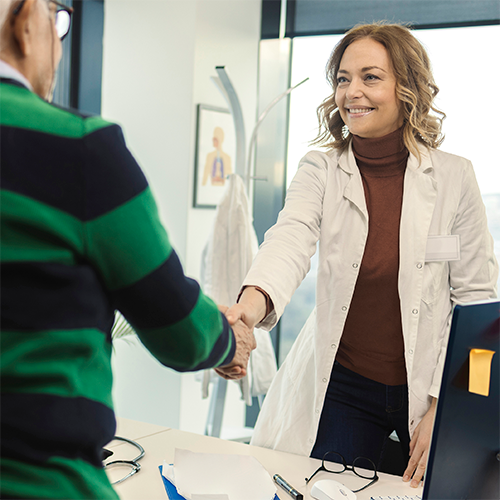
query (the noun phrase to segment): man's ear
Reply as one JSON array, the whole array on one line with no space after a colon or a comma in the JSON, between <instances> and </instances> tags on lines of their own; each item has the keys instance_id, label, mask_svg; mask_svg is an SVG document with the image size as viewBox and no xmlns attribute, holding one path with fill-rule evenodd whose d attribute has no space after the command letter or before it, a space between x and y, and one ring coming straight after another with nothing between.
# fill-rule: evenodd
<instances>
[{"instance_id":1,"label":"man's ear","mask_svg":"<svg viewBox=\"0 0 500 500\"><path fill-rule=\"evenodd\" d=\"M35 9L37 0L25 0L25 2L18 14L12 16L13 28L13 34L15 42L22 55L25 56L29 55L31 48L31 40L32 30L36 8Z\"/></svg>"}]
</instances>

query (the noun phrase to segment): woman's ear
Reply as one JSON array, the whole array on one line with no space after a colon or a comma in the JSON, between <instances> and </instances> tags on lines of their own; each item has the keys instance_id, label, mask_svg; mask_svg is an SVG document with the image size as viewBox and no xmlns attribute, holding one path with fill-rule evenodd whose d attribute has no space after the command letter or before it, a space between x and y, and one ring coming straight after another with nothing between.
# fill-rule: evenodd
<instances>
[{"instance_id":1,"label":"woman's ear","mask_svg":"<svg viewBox=\"0 0 500 500\"><path fill-rule=\"evenodd\" d=\"M36 2L39 0L25 0L25 2L17 15L12 15L13 33L14 41L22 56L26 56L30 54L34 22L34 18L36 11Z\"/></svg>"}]
</instances>

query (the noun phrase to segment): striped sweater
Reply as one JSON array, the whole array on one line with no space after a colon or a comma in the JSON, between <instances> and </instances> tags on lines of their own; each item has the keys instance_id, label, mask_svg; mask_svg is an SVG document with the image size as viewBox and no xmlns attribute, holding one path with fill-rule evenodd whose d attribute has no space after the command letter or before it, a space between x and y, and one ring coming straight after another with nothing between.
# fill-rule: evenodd
<instances>
[{"instance_id":1,"label":"striped sweater","mask_svg":"<svg viewBox=\"0 0 500 500\"><path fill-rule=\"evenodd\" d=\"M136 330L142 342L161 363L178 371L197 370L229 363L235 352L234 335L215 304L201 292L197 283L186 277L158 216L156 205L145 177L124 143L121 128L98 117L88 117L48 104L17 82L4 79L0 85L1 223L1 487L2 498L117 498L102 469L101 449L115 434L115 420L111 397L111 331L115 310L120 310Z\"/></svg>"}]
</instances>

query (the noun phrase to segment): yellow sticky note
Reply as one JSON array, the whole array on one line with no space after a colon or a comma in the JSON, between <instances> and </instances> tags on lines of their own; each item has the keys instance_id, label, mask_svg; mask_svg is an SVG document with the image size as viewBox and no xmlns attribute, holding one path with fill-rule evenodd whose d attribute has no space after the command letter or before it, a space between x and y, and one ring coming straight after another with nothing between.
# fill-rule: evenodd
<instances>
[{"instance_id":1,"label":"yellow sticky note","mask_svg":"<svg viewBox=\"0 0 500 500\"><path fill-rule=\"evenodd\" d=\"M470 350L469 361L469 392L485 396L489 395L490 382L491 368L494 351L483 349L474 349L476 348Z\"/></svg>"}]
</instances>

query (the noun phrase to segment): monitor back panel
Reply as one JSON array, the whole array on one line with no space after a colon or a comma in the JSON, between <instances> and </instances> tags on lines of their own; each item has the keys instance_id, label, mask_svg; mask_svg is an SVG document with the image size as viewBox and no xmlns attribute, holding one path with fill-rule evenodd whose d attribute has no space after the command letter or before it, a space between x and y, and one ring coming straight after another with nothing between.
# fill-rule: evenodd
<instances>
[{"instance_id":1,"label":"monitor back panel","mask_svg":"<svg viewBox=\"0 0 500 500\"><path fill-rule=\"evenodd\" d=\"M455 307L452 322L443 377L437 409L429 456L423 495L423 500L500 499L500 399L499 392L500 370L500 302L491 302L483 304L474 304ZM495 351L491 364L489 395L485 396L469 392L469 352L474 348Z\"/></svg>"}]
</instances>

